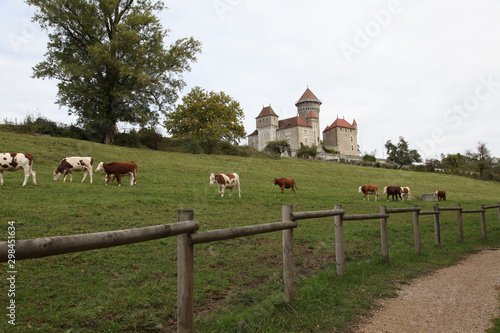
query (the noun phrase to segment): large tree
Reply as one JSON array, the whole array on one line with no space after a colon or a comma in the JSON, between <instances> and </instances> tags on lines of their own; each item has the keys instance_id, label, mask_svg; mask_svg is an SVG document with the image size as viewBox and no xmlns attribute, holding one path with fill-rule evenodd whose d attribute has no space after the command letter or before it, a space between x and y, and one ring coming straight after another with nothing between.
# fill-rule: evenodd
<instances>
[{"instance_id":1,"label":"large tree","mask_svg":"<svg viewBox=\"0 0 500 333\"><path fill-rule=\"evenodd\" d=\"M199 87L194 87L189 93L182 98L182 103L177 106L175 110L167 114L167 118L164 124L169 133L176 137L190 137L198 141L206 153L211 153L215 152L220 142L236 143L241 139L245 137L245 131L242 122L244 115L239 103L228 95L222 92L217 93L213 91L208 92Z\"/></svg>"},{"instance_id":2,"label":"large tree","mask_svg":"<svg viewBox=\"0 0 500 333\"><path fill-rule=\"evenodd\" d=\"M472 151L468 150L466 152L466 156L470 158L471 162L474 164L478 171L481 179L486 179L492 176L486 177L486 171L493 169L494 161L490 154L489 150L486 146L486 143L482 142L478 142L476 147L476 151Z\"/></svg>"},{"instance_id":3,"label":"large tree","mask_svg":"<svg viewBox=\"0 0 500 333\"><path fill-rule=\"evenodd\" d=\"M162 113L166 113L178 97L178 93L185 85L181 73L190 70L190 63L196 60L196 54L201 52L201 44L191 37L177 40L167 47L163 44L168 35L168 30L163 29L156 14L165 8L162 1L146 0L26 0L27 4L38 7L34 18L48 33L49 39L46 59L34 67L34 77L54 79L58 80L58 104L69 108L73 114L77 115L79 124L97 133L101 142L112 144L118 121L143 126L153 126L157 124Z\"/></svg>"},{"instance_id":4,"label":"large tree","mask_svg":"<svg viewBox=\"0 0 500 333\"><path fill-rule=\"evenodd\" d=\"M399 165L399 169L404 165L410 165L416 162L421 162L422 160L420 154L415 150L410 150L407 140L406 142L403 137L399 137L399 141L397 145L394 145L390 140L386 142L385 146L388 156L387 160L394 163Z\"/></svg>"}]
</instances>

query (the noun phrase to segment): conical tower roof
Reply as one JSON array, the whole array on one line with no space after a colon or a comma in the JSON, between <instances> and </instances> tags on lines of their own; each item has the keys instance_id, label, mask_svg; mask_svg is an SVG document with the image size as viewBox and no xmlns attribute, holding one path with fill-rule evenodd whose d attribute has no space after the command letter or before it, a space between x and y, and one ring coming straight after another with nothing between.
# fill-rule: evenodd
<instances>
[{"instance_id":1,"label":"conical tower roof","mask_svg":"<svg viewBox=\"0 0 500 333\"><path fill-rule=\"evenodd\" d=\"M305 102L318 102L316 103L322 104L321 100L319 100L309 88L307 88L301 97L296 103L296 107L297 105L297 104Z\"/></svg>"}]
</instances>

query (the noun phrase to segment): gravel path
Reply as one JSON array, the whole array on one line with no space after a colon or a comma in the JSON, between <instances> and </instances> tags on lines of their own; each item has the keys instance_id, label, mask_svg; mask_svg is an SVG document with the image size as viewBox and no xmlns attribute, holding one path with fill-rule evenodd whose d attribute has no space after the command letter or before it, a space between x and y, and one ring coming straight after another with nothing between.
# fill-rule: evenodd
<instances>
[{"instance_id":1,"label":"gravel path","mask_svg":"<svg viewBox=\"0 0 500 333\"><path fill-rule=\"evenodd\" d=\"M496 249L484 249L478 253L471 255L456 265L441 269L427 276L416 279L411 284L403 286L396 298L385 299L380 302L380 307L374 312L373 317L366 318L355 332L384 333L430 333L466 333L484 332L493 325L491 320L500 315L500 251Z\"/></svg>"}]
</instances>

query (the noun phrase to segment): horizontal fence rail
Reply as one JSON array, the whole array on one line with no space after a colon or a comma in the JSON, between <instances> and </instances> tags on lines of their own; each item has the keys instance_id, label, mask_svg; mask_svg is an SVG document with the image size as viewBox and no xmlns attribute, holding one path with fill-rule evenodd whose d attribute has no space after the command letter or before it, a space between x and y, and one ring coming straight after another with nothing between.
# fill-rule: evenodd
<instances>
[{"instance_id":1,"label":"horizontal fence rail","mask_svg":"<svg viewBox=\"0 0 500 333\"><path fill-rule=\"evenodd\" d=\"M49 256L118 246L158 239L196 231L199 227L199 223L195 221L185 221L181 222L140 228L103 232L65 236L51 237L22 240L15 240L15 259L17 260L37 258ZM8 242L0 242L0 262L7 262L9 259Z\"/></svg>"},{"instance_id":2,"label":"horizontal fence rail","mask_svg":"<svg viewBox=\"0 0 500 333\"><path fill-rule=\"evenodd\" d=\"M284 298L286 302L293 303L295 296L293 246L293 231L298 225L297 220L332 217L335 228L335 246L337 275L344 275L345 254L344 245L344 221L368 220L372 219L380 221L382 257L384 262L389 262L388 220L392 214L412 213L416 254L421 252L420 227L420 216L433 215L435 244L440 246L440 213L448 211L456 211L459 241L464 242L462 219L464 213L480 213L482 237L487 238L485 210L497 208L500 222L500 204L488 206L480 205L479 209L464 210L460 205L453 207L440 207L435 203L433 211L422 211L418 206L399 208L380 207L379 213L371 214L355 214L347 215L342 205L335 205L333 209L320 211L292 212L292 206L282 206L282 221L278 222L216 230L198 231L200 224L194 220L193 210L179 210L176 223L132 229L85 234L20 240L0 242L0 262L14 260L30 259L75 252L98 249L141 242L173 236L177 236L177 288L177 332L194 332L194 245L198 244L250 236L278 231L282 231Z\"/></svg>"}]
</instances>

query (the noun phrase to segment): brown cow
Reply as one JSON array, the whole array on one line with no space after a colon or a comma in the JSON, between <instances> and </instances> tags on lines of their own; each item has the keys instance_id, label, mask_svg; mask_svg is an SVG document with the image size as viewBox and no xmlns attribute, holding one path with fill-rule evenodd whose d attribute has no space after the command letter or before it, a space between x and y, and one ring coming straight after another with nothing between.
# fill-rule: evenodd
<instances>
[{"instance_id":1,"label":"brown cow","mask_svg":"<svg viewBox=\"0 0 500 333\"><path fill-rule=\"evenodd\" d=\"M387 194L387 202L389 198L389 196L393 196L392 197L393 202L395 197L397 199L394 201L398 201L398 196L402 202L401 189L399 186L385 186L384 189L384 191L382 192Z\"/></svg>"},{"instance_id":2,"label":"brown cow","mask_svg":"<svg viewBox=\"0 0 500 333\"><path fill-rule=\"evenodd\" d=\"M364 194L363 200L365 200L367 197L369 202L369 194L373 194L375 198L375 202L376 201L379 199L378 192L378 186L376 185L363 185L358 188L358 192Z\"/></svg>"},{"instance_id":3,"label":"brown cow","mask_svg":"<svg viewBox=\"0 0 500 333\"><path fill-rule=\"evenodd\" d=\"M115 178L116 178L119 187L121 184L121 175L130 175L130 187L137 183L137 166L133 161L129 162L116 162L108 163L100 162L95 171L105 170L106 174L106 185Z\"/></svg>"},{"instance_id":4,"label":"brown cow","mask_svg":"<svg viewBox=\"0 0 500 333\"><path fill-rule=\"evenodd\" d=\"M435 194L437 195L438 199L438 201L446 201L446 192L444 191L436 191Z\"/></svg>"},{"instance_id":5,"label":"brown cow","mask_svg":"<svg viewBox=\"0 0 500 333\"><path fill-rule=\"evenodd\" d=\"M296 192L296 182L294 178L278 178L280 179L275 178L274 181L274 185L278 185L280 187L282 195L284 193L284 189L287 188L291 188L291 192L295 194Z\"/></svg>"}]
</instances>

